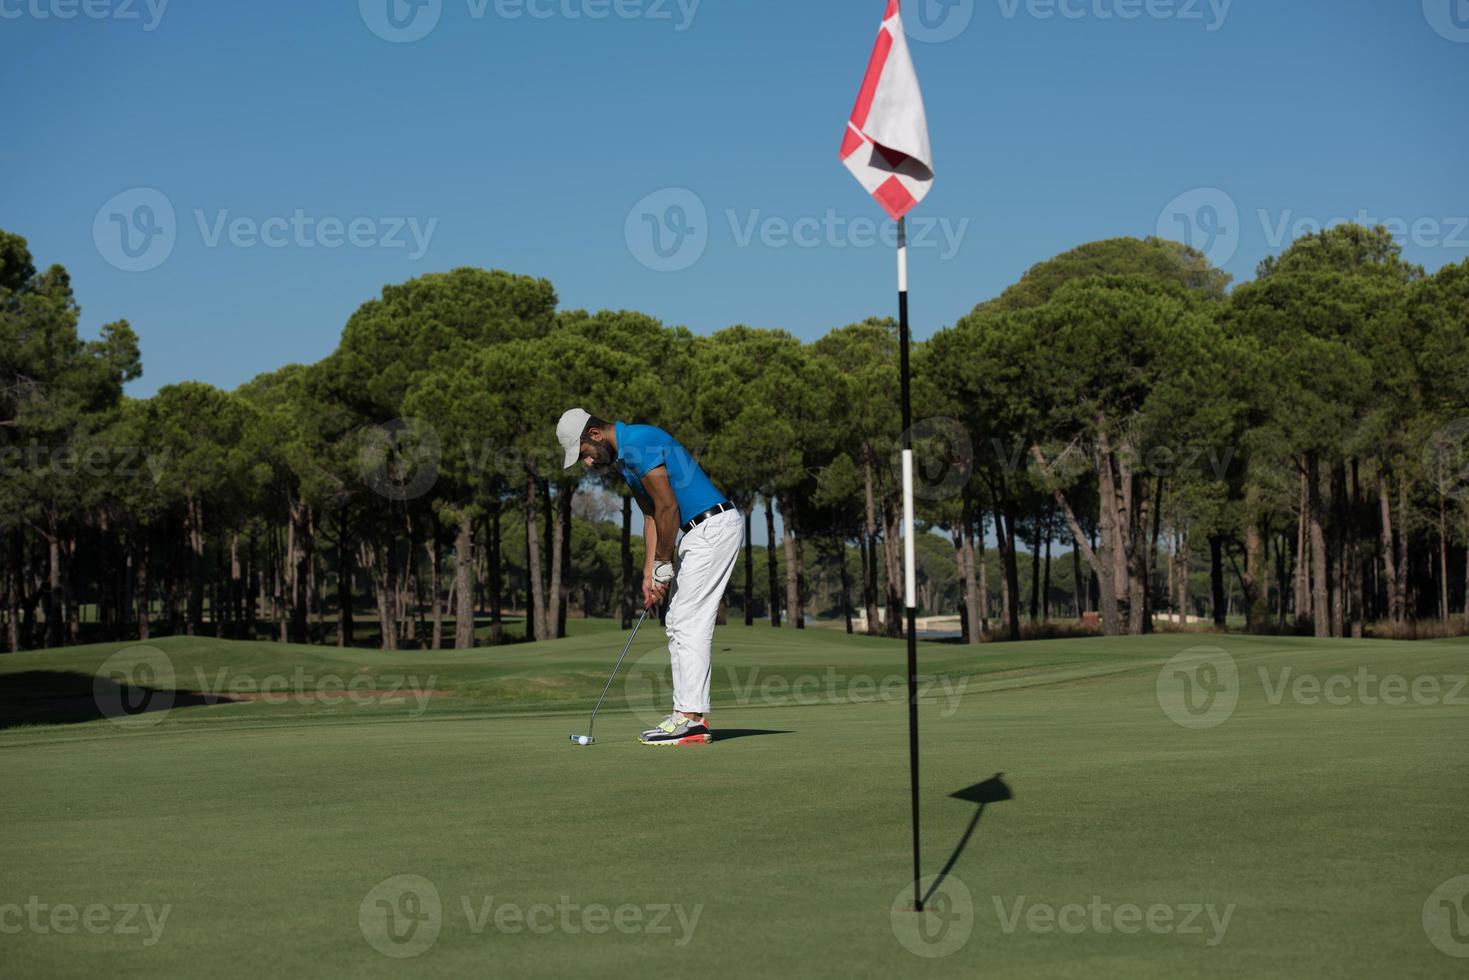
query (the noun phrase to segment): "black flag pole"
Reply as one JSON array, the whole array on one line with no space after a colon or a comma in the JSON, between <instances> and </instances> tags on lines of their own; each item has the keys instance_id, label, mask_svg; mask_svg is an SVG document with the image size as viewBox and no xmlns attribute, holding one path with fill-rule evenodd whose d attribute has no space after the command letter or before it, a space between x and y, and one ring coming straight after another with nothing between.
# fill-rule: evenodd
<instances>
[{"instance_id":1,"label":"black flag pole","mask_svg":"<svg viewBox=\"0 0 1469 980\"><path fill-rule=\"evenodd\" d=\"M916 609L912 429L909 350L910 338L908 296L906 218L898 218L898 265L902 439L903 521L908 690L909 748L915 911L923 912L923 897L921 883L919 777L917 655L916 640Z\"/></svg>"}]
</instances>

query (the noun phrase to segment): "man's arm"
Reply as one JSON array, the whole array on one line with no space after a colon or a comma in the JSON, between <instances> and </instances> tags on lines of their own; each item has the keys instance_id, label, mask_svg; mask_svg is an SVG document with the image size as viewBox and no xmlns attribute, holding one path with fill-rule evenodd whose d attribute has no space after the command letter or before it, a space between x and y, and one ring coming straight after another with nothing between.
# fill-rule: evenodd
<instances>
[{"instance_id":1,"label":"man's arm","mask_svg":"<svg viewBox=\"0 0 1469 980\"><path fill-rule=\"evenodd\" d=\"M651 582L652 573L657 542L657 527L650 501L644 514L645 561L643 571L643 578L645 582Z\"/></svg>"},{"instance_id":2,"label":"man's arm","mask_svg":"<svg viewBox=\"0 0 1469 980\"><path fill-rule=\"evenodd\" d=\"M679 512L677 502L670 483L666 467L660 465L644 476L642 482L650 501L652 522L655 527L654 546L649 549L653 562L665 562L673 560L676 540L679 528Z\"/></svg>"},{"instance_id":3,"label":"man's arm","mask_svg":"<svg viewBox=\"0 0 1469 980\"><path fill-rule=\"evenodd\" d=\"M645 558L644 567L644 581L650 580L657 540L657 527L655 519L655 506L650 498L644 493L630 486L630 490L644 517Z\"/></svg>"},{"instance_id":4,"label":"man's arm","mask_svg":"<svg viewBox=\"0 0 1469 980\"><path fill-rule=\"evenodd\" d=\"M641 478L646 493L633 492L645 516L645 546L644 583L645 605L650 608L665 599L671 587L671 567L678 530L679 510L668 479L666 467L659 466ZM655 581L655 565L668 565L664 571L670 576L662 582Z\"/></svg>"},{"instance_id":5,"label":"man's arm","mask_svg":"<svg viewBox=\"0 0 1469 980\"><path fill-rule=\"evenodd\" d=\"M645 607L650 608L661 599L662 591L653 584L653 569L658 540L655 506L647 495L630 485L630 489L644 517L645 558L642 571L642 577Z\"/></svg>"}]
</instances>

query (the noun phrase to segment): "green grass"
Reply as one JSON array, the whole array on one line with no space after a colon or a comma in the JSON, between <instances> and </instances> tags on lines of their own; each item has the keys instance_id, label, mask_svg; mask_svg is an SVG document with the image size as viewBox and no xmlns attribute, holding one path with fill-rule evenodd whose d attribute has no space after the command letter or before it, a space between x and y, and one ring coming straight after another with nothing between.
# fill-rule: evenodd
<instances>
[{"instance_id":1,"label":"green grass","mask_svg":"<svg viewBox=\"0 0 1469 980\"><path fill-rule=\"evenodd\" d=\"M943 894L967 887L974 911L948 927L968 940L947 958L920 958L897 940L891 909L906 891L911 868L902 643L825 631L722 627L715 636L714 728L743 735L697 749L647 750L631 737L664 704L667 662L657 624L646 625L597 725L597 746L571 747L622 643L614 623L576 623L568 640L465 652L380 652L180 638L157 640L146 657L114 644L0 656L0 929L0 974L8 976L654 976L672 970L710 976L1461 977L1466 963L1435 948L1421 921L1426 900L1443 882L1468 873L1469 688L1443 703L1469 666L1464 640L1406 643L1173 634L992 645L922 644L921 672L934 679L923 704L923 869L932 874L953 860ZM1238 705L1217 728L1183 728L1159 706L1159 673L1172 656L1205 643L1228 652L1239 670ZM414 959L390 959L368 943L358 912L378 884L405 873L429 880L441 899L438 940ZM140 914L141 933L63 934L6 914L32 897L48 905L169 907L156 943ZM1300 675L1356 677L1437 678L1438 693L1400 704L1368 703L1353 686L1344 704L1306 703L1290 687ZM1181 920L1195 904L1230 916L1223 932L1199 915L1200 932L1118 931L1108 912L1065 913L1074 932L1043 928L1045 910L1098 904L1160 906ZM101 686L103 703L141 699L168 710L101 718L92 695L98 669L148 687ZM988 803L961 850L977 808L948 794L1000 774L1014 798ZM286 702L207 703L213 694L259 688L274 676L288 684ZM588 905L623 911L625 931L587 932ZM316 691L358 678L359 702L328 703ZM540 906L542 934L495 917ZM441 693L384 701L393 686ZM650 933L646 919L666 904L672 911Z\"/></svg>"}]
</instances>

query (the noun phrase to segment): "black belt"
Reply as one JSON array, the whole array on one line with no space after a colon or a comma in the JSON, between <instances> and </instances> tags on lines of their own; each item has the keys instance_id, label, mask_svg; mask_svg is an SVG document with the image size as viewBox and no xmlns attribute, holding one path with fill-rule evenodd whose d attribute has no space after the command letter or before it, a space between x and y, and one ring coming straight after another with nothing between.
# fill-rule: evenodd
<instances>
[{"instance_id":1,"label":"black belt","mask_svg":"<svg viewBox=\"0 0 1469 980\"><path fill-rule=\"evenodd\" d=\"M681 532L687 533L697 526L710 518L722 513L735 509L733 504L725 502L712 507L699 514L681 526Z\"/></svg>"}]
</instances>

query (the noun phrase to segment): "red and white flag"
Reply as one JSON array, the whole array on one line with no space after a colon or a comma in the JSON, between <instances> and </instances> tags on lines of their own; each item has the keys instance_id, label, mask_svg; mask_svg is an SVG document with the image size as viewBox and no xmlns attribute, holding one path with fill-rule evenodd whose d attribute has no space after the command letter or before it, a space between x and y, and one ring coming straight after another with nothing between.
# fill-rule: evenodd
<instances>
[{"instance_id":1,"label":"red and white flag","mask_svg":"<svg viewBox=\"0 0 1469 980\"><path fill-rule=\"evenodd\" d=\"M894 220L901 218L925 197L933 183L932 158L922 94L906 42L900 11L900 0L888 0L878 39L841 145L840 155L845 165Z\"/></svg>"}]
</instances>

